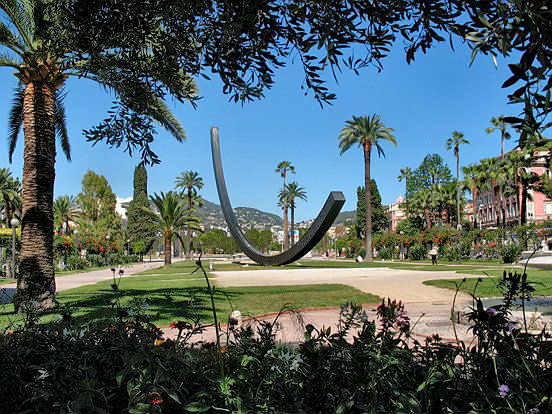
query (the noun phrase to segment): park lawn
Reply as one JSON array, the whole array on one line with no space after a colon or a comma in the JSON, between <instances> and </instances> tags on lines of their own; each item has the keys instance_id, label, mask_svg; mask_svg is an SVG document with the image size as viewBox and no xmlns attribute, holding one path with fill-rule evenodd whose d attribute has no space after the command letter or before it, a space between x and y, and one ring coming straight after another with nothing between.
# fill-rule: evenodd
<instances>
[{"instance_id":1,"label":"park lawn","mask_svg":"<svg viewBox=\"0 0 552 414\"><path fill-rule=\"evenodd\" d=\"M442 271L446 270L459 271L476 271L481 269L485 270L494 268L501 269L504 265L497 263L476 263L452 265L450 264L441 264L434 266L418 262L402 262L380 261L369 262L337 261L311 260L300 260L292 264L281 266L265 266L257 264L224 263L213 261L214 271L239 271L256 270L275 269L279 270L288 269L336 268L390 268L425 271ZM143 271L139 274L145 275L148 274L153 275L174 274L185 275L190 273L197 268L195 261L178 261L169 266L160 267ZM207 259L203 261L203 266L208 269L211 262Z\"/></svg>"},{"instance_id":2,"label":"park lawn","mask_svg":"<svg viewBox=\"0 0 552 414\"><path fill-rule=\"evenodd\" d=\"M139 276L120 279L118 292L111 288L112 280L65 291L58 293L58 300L63 308L70 310L80 324L89 320L105 318L112 314L111 307L117 300L123 305L128 305L132 302L139 303L143 311L150 315L152 322L159 326L166 326L177 320L199 320L203 323L213 322L209 298L204 278L194 275L186 278L159 276ZM314 308L330 306L338 306L347 302L370 304L380 303L381 299L377 296L362 292L349 286L336 284L330 285L265 286L217 288L215 298L218 318L220 322L225 322L233 309L238 309L245 315L259 315L280 311L285 305L295 309ZM13 305L0 305L0 329L4 329L12 323L21 321L13 313ZM42 317L41 321L46 322L60 316L51 314Z\"/></svg>"},{"instance_id":3,"label":"park lawn","mask_svg":"<svg viewBox=\"0 0 552 414\"><path fill-rule=\"evenodd\" d=\"M499 297L503 295L497 285L503 272L502 270L495 269L485 271L486 274L474 271L462 272L477 275L483 280L477 287L475 292L475 296L480 297ZM552 271L548 270L527 269L528 280L534 285L535 289L532 296L552 296ZM434 286L447 289L456 290L456 285L462 281L458 279L454 280L439 279L437 280L430 280L422 282L426 285ZM478 277L467 278L465 283L460 286L460 290L467 293L473 293L477 283Z\"/></svg>"}]
</instances>

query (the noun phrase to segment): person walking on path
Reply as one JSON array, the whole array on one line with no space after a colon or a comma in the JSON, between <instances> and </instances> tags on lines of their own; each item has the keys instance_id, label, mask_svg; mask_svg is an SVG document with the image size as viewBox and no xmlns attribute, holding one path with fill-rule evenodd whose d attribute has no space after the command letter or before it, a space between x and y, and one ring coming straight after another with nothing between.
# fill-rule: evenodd
<instances>
[{"instance_id":1,"label":"person walking on path","mask_svg":"<svg viewBox=\"0 0 552 414\"><path fill-rule=\"evenodd\" d=\"M437 265L437 259L438 251L437 247L433 246L432 245L432 249L429 252L429 256L430 256L432 261L432 265Z\"/></svg>"}]
</instances>

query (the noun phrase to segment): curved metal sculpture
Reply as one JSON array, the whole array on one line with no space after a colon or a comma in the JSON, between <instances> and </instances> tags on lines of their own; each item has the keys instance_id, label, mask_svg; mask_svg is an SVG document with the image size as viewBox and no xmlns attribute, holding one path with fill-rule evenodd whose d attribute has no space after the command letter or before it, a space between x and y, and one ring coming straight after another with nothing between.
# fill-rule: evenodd
<instances>
[{"instance_id":1,"label":"curved metal sculpture","mask_svg":"<svg viewBox=\"0 0 552 414\"><path fill-rule=\"evenodd\" d=\"M298 260L311 250L322 238L330 227L339 213L345 201L342 192L332 191L329 195L322 209L305 235L295 244L287 250L277 255L266 255L256 249L246 238L233 211L228 195L224 175L221 159L219 140L218 128L213 127L211 130L211 145L214 170L219 198L226 222L233 237L246 255L251 259L257 263L265 265L284 265Z\"/></svg>"}]
</instances>

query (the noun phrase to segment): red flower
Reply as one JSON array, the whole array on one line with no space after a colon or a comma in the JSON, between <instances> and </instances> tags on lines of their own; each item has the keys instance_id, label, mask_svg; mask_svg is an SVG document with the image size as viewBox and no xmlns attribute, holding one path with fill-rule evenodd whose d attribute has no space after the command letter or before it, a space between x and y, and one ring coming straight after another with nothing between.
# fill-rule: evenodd
<instances>
[{"instance_id":1,"label":"red flower","mask_svg":"<svg viewBox=\"0 0 552 414\"><path fill-rule=\"evenodd\" d=\"M149 403L155 405L159 405L163 403L163 400L160 393L158 392L151 392L148 394L149 402Z\"/></svg>"}]
</instances>

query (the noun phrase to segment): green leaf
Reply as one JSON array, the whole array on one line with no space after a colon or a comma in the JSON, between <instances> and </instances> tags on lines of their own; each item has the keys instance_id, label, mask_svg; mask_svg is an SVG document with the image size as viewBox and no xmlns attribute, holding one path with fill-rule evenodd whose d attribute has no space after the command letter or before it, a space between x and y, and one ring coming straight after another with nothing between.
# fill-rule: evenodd
<instances>
[{"instance_id":1,"label":"green leaf","mask_svg":"<svg viewBox=\"0 0 552 414\"><path fill-rule=\"evenodd\" d=\"M205 412L209 411L211 407L199 402L193 402L184 407L185 410L189 412Z\"/></svg>"}]
</instances>

